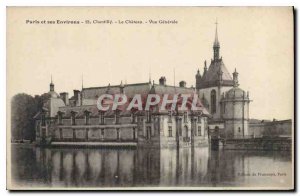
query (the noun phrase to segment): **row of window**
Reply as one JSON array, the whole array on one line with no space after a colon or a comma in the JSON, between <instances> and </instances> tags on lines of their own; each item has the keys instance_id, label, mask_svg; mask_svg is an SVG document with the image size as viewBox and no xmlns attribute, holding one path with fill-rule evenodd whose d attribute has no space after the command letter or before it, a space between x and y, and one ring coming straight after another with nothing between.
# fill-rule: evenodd
<instances>
[{"instance_id":1,"label":"row of window","mask_svg":"<svg viewBox=\"0 0 300 196\"><path fill-rule=\"evenodd\" d=\"M188 116L187 112L184 112L183 119L184 123L187 123L188 121ZM168 122L171 123L172 121L172 113L173 112L169 111L168 118ZM201 123L201 116L198 116L197 119L198 122Z\"/></svg>"},{"instance_id":2,"label":"row of window","mask_svg":"<svg viewBox=\"0 0 300 196\"><path fill-rule=\"evenodd\" d=\"M169 126L168 129L168 136L171 137L172 137L172 126ZM197 128L198 132L198 136L202 136L202 133L201 126L198 126L198 130ZM186 137L188 137L188 127L187 126L183 127L185 128ZM184 135L182 133L182 129L179 129L179 136L180 136ZM194 132L195 136L197 136L197 132L196 131Z\"/></svg>"},{"instance_id":3,"label":"row of window","mask_svg":"<svg viewBox=\"0 0 300 196\"><path fill-rule=\"evenodd\" d=\"M152 131L150 126L149 126L147 127L146 128L146 139L151 139L151 131ZM172 126L168 126L168 137L173 137L173 135ZM201 126L198 126L198 136L202 136L202 131ZM188 127L185 126L185 129L186 137L188 137ZM182 131L180 128L179 132L179 136L182 136ZM196 135L194 136L197 136L197 132L193 133Z\"/></svg>"},{"instance_id":4,"label":"row of window","mask_svg":"<svg viewBox=\"0 0 300 196\"><path fill-rule=\"evenodd\" d=\"M71 114L71 123L72 125L76 125L76 114L77 113L73 112ZM100 124L104 124L105 118L104 114L105 113L101 112L99 114L99 120ZM87 126L90 122L90 113L88 112L86 112L85 119L85 124L87 124ZM120 117L119 112L116 112L115 117L115 123L118 124L120 123ZM58 115L58 122L60 125L63 124L62 119L62 115L60 112ZM146 118L147 118L147 122L151 122L151 117L150 113L147 113ZM184 115L184 119L183 117L184 123L187 123L187 114L185 111ZM172 121L172 116L170 113L168 116L168 122L171 123ZM136 116L134 115L132 115L132 123L135 123L136 121ZM45 119L43 115L42 118L42 126L45 126ZM201 118L199 115L198 117L198 121L200 124L201 120Z\"/></svg>"},{"instance_id":5,"label":"row of window","mask_svg":"<svg viewBox=\"0 0 300 196\"><path fill-rule=\"evenodd\" d=\"M99 115L99 122L100 124L104 124L105 120L104 112L100 112ZM76 125L76 114L77 113L73 112L71 114L71 123L72 125ZM86 125L90 124L90 113L88 112L86 112L85 117L85 123ZM115 115L115 123L118 124L120 123L120 117L119 112L116 112ZM60 125L63 124L62 119L62 115L60 112L58 115L58 122ZM136 116L134 115L132 115L132 123L135 123L136 121ZM43 122L45 121L43 117L42 119L42 125L44 126Z\"/></svg>"},{"instance_id":6,"label":"row of window","mask_svg":"<svg viewBox=\"0 0 300 196\"><path fill-rule=\"evenodd\" d=\"M133 128L132 137L133 135L133 140L137 139L136 138L136 130L137 129ZM103 140L104 138L104 129L102 128L100 134L100 136ZM116 129L117 133L117 139L120 139L120 129L118 128ZM59 128L60 139L61 137L62 139L62 128ZM86 128L86 138L88 138L88 136L89 128ZM77 130L73 129L73 138L76 138L75 131Z\"/></svg>"}]
</instances>

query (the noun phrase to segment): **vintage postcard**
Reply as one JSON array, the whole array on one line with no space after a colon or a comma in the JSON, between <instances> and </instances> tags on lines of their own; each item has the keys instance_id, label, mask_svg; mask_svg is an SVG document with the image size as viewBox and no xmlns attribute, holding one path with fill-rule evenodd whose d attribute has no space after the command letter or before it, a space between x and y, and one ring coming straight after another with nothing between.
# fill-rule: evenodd
<instances>
[{"instance_id":1,"label":"vintage postcard","mask_svg":"<svg viewBox=\"0 0 300 196\"><path fill-rule=\"evenodd\" d=\"M294 190L294 31L294 7L7 7L7 190L70 190L74 189L89 190L279 190Z\"/></svg>"}]
</instances>

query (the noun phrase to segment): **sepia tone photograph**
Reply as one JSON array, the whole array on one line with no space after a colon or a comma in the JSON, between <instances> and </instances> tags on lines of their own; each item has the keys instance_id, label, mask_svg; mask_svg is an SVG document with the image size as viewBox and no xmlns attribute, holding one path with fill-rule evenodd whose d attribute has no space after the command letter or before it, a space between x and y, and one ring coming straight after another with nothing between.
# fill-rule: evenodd
<instances>
[{"instance_id":1,"label":"sepia tone photograph","mask_svg":"<svg viewBox=\"0 0 300 196\"><path fill-rule=\"evenodd\" d=\"M7 7L6 26L7 74L7 190L286 190L294 190L294 143L294 7Z\"/></svg>"}]
</instances>

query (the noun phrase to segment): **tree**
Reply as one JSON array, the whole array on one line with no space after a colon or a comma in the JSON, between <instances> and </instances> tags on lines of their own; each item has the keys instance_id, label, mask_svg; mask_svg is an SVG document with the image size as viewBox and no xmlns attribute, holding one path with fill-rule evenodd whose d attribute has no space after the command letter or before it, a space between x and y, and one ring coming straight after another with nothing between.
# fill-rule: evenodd
<instances>
[{"instance_id":1,"label":"tree","mask_svg":"<svg viewBox=\"0 0 300 196\"><path fill-rule=\"evenodd\" d=\"M19 94L15 95L12 99L11 106L11 128L12 138L21 140L25 139L34 140L35 137L34 120L33 118L37 111L37 105L33 97L29 95L22 93L23 94Z\"/></svg>"},{"instance_id":2,"label":"tree","mask_svg":"<svg viewBox=\"0 0 300 196\"><path fill-rule=\"evenodd\" d=\"M35 119L33 118L36 114L42 110L44 102L51 97L50 96L47 92L41 95L36 95L33 99L33 97L29 95L24 93L21 93L16 95L12 98L11 107L11 131L12 139L16 139L21 140L26 139L31 141L35 140Z\"/></svg>"}]
</instances>

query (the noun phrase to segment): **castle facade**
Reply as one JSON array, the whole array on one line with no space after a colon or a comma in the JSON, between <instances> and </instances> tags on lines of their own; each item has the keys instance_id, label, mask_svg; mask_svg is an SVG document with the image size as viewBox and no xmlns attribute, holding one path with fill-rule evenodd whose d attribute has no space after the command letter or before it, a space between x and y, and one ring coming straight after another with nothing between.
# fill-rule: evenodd
<instances>
[{"instance_id":1,"label":"castle facade","mask_svg":"<svg viewBox=\"0 0 300 196\"><path fill-rule=\"evenodd\" d=\"M224 138L241 138L250 137L248 129L249 125L249 94L238 87L238 74L235 70L231 77L220 56L220 46L216 29L215 40L213 46L213 57L208 68L205 60L204 67L204 71L202 75L198 69L196 76L196 88L192 87L186 87L186 81L181 81L178 86L167 85L165 77L160 77L158 85L153 81L143 83L129 84L109 85L100 87L82 88L81 91L74 89L74 94L70 99L68 93L64 92L59 94L55 92L53 82L51 81L47 101L45 101L43 109L35 116L36 122L36 140L38 144L42 144L56 146L56 145L113 146L134 146L152 148L187 147L207 145L210 137ZM183 111L168 109L162 110L158 107L154 107L148 111L126 110L124 106L115 110L101 111L97 106L97 99L104 94L114 95L119 94L125 94L130 100L138 93L144 98L151 94L155 94L161 96L165 94L173 95L178 94L196 94L198 98L197 104L199 109L195 111L188 108Z\"/></svg>"}]
</instances>

